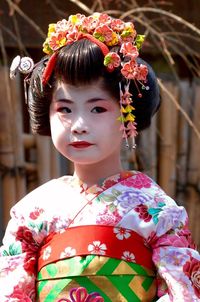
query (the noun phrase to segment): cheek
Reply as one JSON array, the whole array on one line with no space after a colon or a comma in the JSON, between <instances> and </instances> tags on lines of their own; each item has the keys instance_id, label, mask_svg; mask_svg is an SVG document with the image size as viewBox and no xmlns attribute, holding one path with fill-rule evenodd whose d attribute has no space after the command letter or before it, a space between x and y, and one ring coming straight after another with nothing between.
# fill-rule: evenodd
<instances>
[{"instance_id":1,"label":"cheek","mask_svg":"<svg viewBox=\"0 0 200 302\"><path fill-rule=\"evenodd\" d=\"M51 134L52 140L55 146L57 147L66 135L65 136L66 132L65 129L62 124L58 119L54 117L50 117L50 122Z\"/></svg>"},{"instance_id":2,"label":"cheek","mask_svg":"<svg viewBox=\"0 0 200 302\"><path fill-rule=\"evenodd\" d=\"M103 124L102 122L101 132L101 136L106 142L108 141L112 146L111 141L115 142L114 145L121 145L122 139L122 131L120 131L120 127L121 125L120 121L117 120L111 123L106 124L106 120Z\"/></svg>"},{"instance_id":3,"label":"cheek","mask_svg":"<svg viewBox=\"0 0 200 302\"><path fill-rule=\"evenodd\" d=\"M114 134L118 134L120 137L121 133L120 129L121 123L117 118L116 118L113 122L111 126L110 125L110 129Z\"/></svg>"}]
</instances>

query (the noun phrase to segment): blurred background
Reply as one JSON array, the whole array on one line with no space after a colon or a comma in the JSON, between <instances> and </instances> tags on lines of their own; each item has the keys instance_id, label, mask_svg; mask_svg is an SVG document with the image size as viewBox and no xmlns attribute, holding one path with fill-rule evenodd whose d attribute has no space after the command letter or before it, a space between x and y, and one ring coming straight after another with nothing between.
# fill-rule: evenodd
<instances>
[{"instance_id":1,"label":"blurred background","mask_svg":"<svg viewBox=\"0 0 200 302\"><path fill-rule=\"evenodd\" d=\"M0 0L0 238L1 240L9 218L10 208L25 195L36 187L52 178L56 178L62 175L73 173L73 165L57 153L53 146L49 137L42 137L31 134L28 115L24 95L23 77L18 75L13 82L9 78L9 67L15 55L26 56L31 56L35 63L43 57L42 46L46 36L49 23L54 23L61 19L79 12L87 15L95 11L106 12L121 19L134 21L138 33L147 35L142 50L142 57L152 65L158 77L161 90L162 104L159 112L153 120L150 128L140 133L137 139L137 150L128 150L122 146L122 161L125 169L137 169L146 173L150 176L180 205L185 206L189 214L190 226L196 244L200 247L200 102L200 21L199 16L200 2L196 0L184 1L172 0L174 1L96 0L77 1L73 0Z\"/></svg>"}]
</instances>

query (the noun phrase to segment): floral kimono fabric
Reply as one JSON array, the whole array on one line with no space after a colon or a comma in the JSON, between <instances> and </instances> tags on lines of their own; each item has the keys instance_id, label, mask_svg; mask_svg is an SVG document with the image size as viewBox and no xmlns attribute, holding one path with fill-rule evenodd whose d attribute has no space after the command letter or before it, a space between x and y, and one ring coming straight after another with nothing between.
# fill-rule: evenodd
<instances>
[{"instance_id":1,"label":"floral kimono fabric","mask_svg":"<svg viewBox=\"0 0 200 302\"><path fill-rule=\"evenodd\" d=\"M45 245L41 248L38 264L39 271L37 280L38 298L38 302L57 301L103 301L107 302L116 301L130 301L137 302L142 301L149 302L155 301L156 291L154 266L151 260L151 252L144 244L142 237L133 231L127 230L130 235L126 240L121 241L117 237L120 231L126 232L126 229L106 226L89 225L89 226L72 227L61 233L50 237ZM95 291L102 300L86 300L70 300L70 293L74 288L84 287L91 296Z\"/></svg>"},{"instance_id":2,"label":"floral kimono fabric","mask_svg":"<svg viewBox=\"0 0 200 302\"><path fill-rule=\"evenodd\" d=\"M200 256L193 243L188 228L188 217L184 208L176 204L156 183L143 173L136 171L123 171L100 181L89 188L75 176L65 176L50 181L30 193L13 207L11 211L11 216L0 252L0 302L22 301L41 302L81 302L124 302L151 301L164 302L200 302ZM36 263L39 268L35 270Z\"/></svg>"}]
</instances>

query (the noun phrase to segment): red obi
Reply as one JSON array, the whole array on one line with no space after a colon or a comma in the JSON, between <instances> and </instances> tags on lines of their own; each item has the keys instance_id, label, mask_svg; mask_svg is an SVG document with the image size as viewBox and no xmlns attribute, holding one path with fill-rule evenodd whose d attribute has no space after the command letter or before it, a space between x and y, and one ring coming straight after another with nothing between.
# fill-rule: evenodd
<instances>
[{"instance_id":1,"label":"red obi","mask_svg":"<svg viewBox=\"0 0 200 302\"><path fill-rule=\"evenodd\" d=\"M136 263L152 270L155 269L152 259L152 252L145 242L144 238L139 235L135 232L129 229L118 227L99 225L86 225L82 226L71 227L60 233L50 234L46 239L45 244L40 248L38 263L38 271L40 271L43 266L57 261L60 259L64 259L76 256L93 255L99 255L114 258Z\"/></svg>"}]
</instances>

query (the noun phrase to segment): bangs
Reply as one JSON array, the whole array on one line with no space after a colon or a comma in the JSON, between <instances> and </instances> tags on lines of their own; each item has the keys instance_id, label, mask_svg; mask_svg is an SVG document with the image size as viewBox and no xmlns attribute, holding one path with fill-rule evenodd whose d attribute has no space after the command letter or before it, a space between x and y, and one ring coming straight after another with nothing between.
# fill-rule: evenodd
<instances>
[{"instance_id":1,"label":"bangs","mask_svg":"<svg viewBox=\"0 0 200 302\"><path fill-rule=\"evenodd\" d=\"M104 57L102 52L100 48L95 44L86 39L81 39L60 49L57 59L55 69L55 77L69 84L75 85L82 84L87 84L97 79L102 76L105 69L103 63Z\"/></svg>"}]
</instances>

